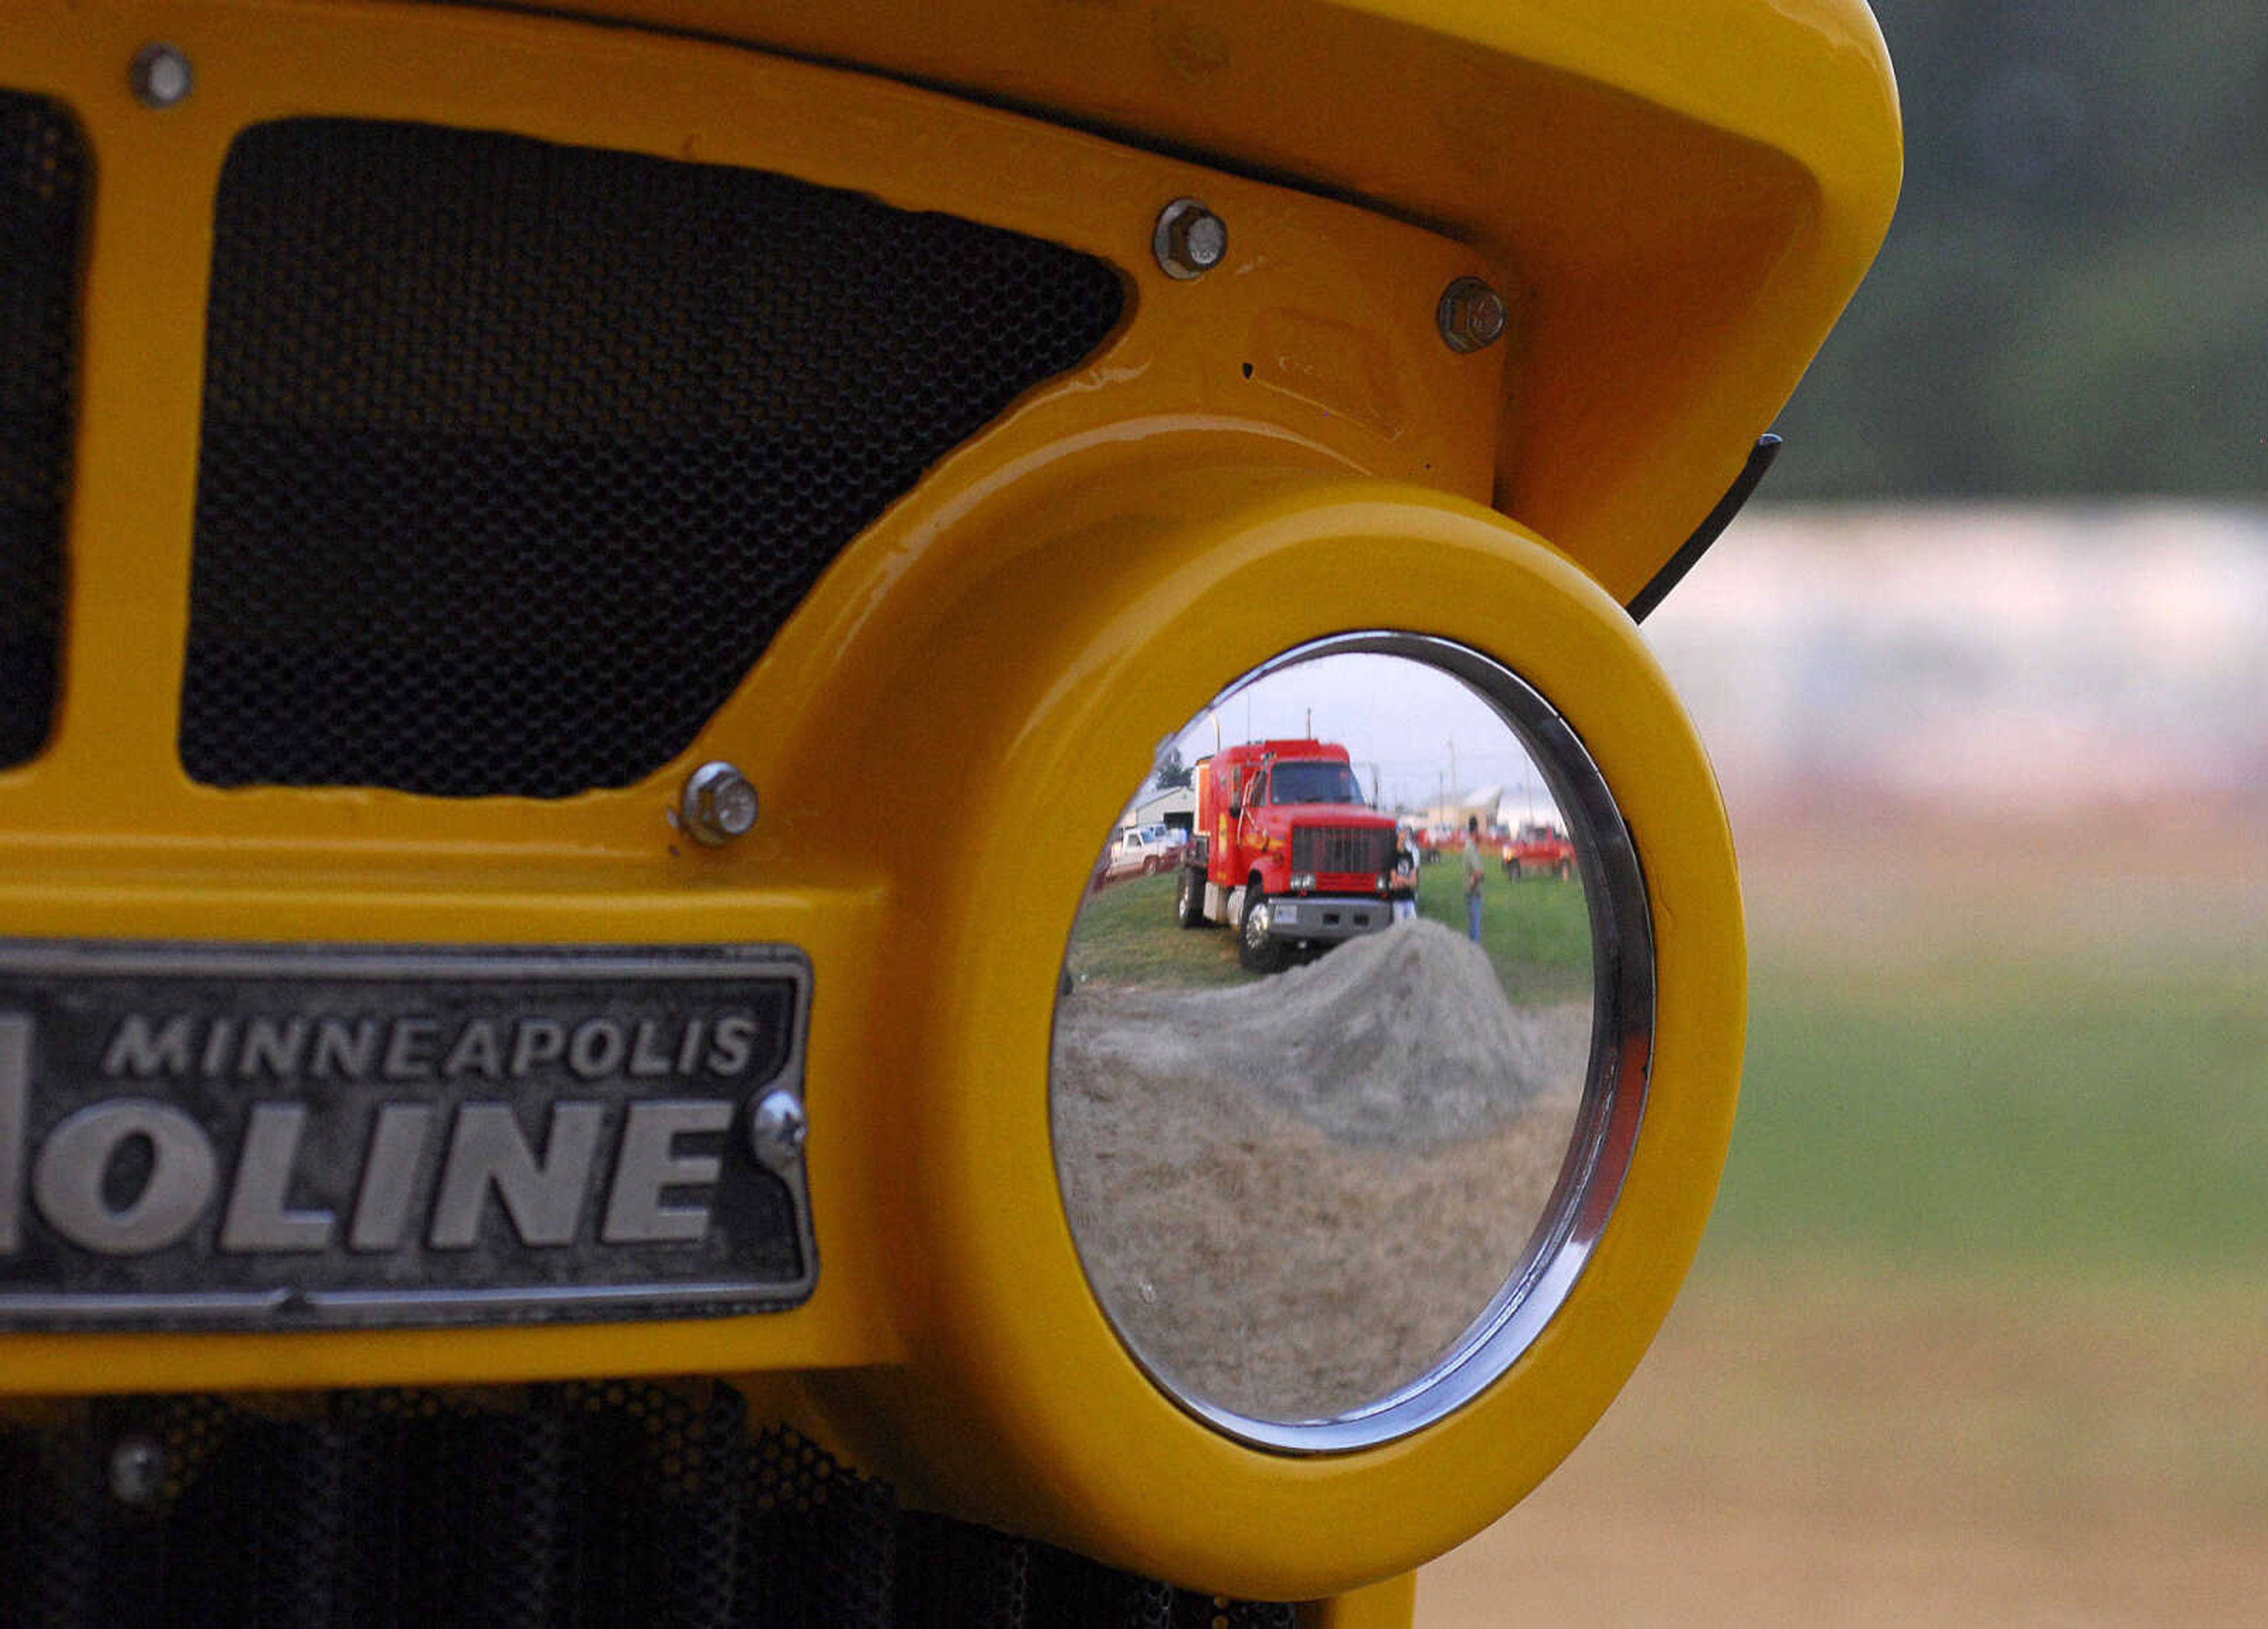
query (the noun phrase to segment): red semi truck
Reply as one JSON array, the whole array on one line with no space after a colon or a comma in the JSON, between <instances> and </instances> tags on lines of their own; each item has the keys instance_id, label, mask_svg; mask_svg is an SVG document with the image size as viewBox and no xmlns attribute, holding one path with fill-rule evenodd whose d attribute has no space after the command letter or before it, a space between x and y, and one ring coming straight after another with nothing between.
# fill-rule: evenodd
<instances>
[{"instance_id":1,"label":"red semi truck","mask_svg":"<svg viewBox=\"0 0 2268 1629\"><path fill-rule=\"evenodd\" d=\"M1275 971L1298 945L1324 946L1386 927L1393 922L1398 841L1396 822L1366 801L1344 746L1304 739L1267 741L1225 748L1195 765L1196 834L1182 870L1175 911L1182 927L1226 923L1238 929L1241 962L1251 971Z\"/></svg>"}]
</instances>

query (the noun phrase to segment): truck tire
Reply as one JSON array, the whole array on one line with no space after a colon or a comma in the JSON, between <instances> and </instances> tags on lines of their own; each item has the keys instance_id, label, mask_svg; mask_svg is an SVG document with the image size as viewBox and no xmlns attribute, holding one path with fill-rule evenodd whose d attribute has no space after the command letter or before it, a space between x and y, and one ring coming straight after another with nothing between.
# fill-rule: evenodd
<instances>
[{"instance_id":1,"label":"truck tire","mask_svg":"<svg viewBox=\"0 0 2268 1629\"><path fill-rule=\"evenodd\" d=\"M1239 957L1241 965L1248 971L1264 974L1276 972L1285 964L1285 946L1269 933L1270 903L1267 896L1256 887L1247 887L1242 918L1239 925Z\"/></svg>"},{"instance_id":2,"label":"truck tire","mask_svg":"<svg viewBox=\"0 0 2268 1629\"><path fill-rule=\"evenodd\" d=\"M1204 910L1205 881L1204 873L1196 867L1185 866L1181 869L1176 901L1175 918L1182 929L1194 929L1205 924Z\"/></svg>"}]
</instances>

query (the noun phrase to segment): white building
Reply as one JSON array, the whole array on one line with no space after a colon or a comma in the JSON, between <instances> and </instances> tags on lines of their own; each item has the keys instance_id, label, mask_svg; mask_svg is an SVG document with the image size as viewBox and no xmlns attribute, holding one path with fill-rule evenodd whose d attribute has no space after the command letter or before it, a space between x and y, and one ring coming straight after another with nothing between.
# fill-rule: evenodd
<instances>
[{"instance_id":1,"label":"white building","mask_svg":"<svg viewBox=\"0 0 2268 1629\"><path fill-rule=\"evenodd\" d=\"M1186 832L1194 829L1196 801L1194 787L1153 790L1130 805L1122 817L1122 825L1162 824Z\"/></svg>"}]
</instances>

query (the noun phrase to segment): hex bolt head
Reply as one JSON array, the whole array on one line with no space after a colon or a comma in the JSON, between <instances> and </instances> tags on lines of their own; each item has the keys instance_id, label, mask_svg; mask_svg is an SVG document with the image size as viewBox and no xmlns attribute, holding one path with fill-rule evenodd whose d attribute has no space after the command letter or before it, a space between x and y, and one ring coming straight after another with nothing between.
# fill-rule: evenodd
<instances>
[{"instance_id":1,"label":"hex bolt head","mask_svg":"<svg viewBox=\"0 0 2268 1629\"><path fill-rule=\"evenodd\" d=\"M156 110L173 107L187 99L194 87L194 75L188 58L176 48L164 43L151 43L141 48L131 60L129 77L134 94L144 106Z\"/></svg>"},{"instance_id":2,"label":"hex bolt head","mask_svg":"<svg viewBox=\"0 0 2268 1629\"><path fill-rule=\"evenodd\" d=\"M682 827L699 842L711 846L723 845L746 834L757 822L758 805L757 791L737 766L725 761L713 761L698 767L688 776L681 792L679 813Z\"/></svg>"},{"instance_id":3,"label":"hex bolt head","mask_svg":"<svg viewBox=\"0 0 2268 1629\"><path fill-rule=\"evenodd\" d=\"M1152 249L1159 265L1168 276L1180 280L1195 279L1219 264L1226 257L1227 234L1225 222L1195 198L1181 198L1168 204L1158 217L1153 232Z\"/></svg>"},{"instance_id":4,"label":"hex bolt head","mask_svg":"<svg viewBox=\"0 0 2268 1629\"><path fill-rule=\"evenodd\" d=\"M1489 284L1476 277L1461 276L1449 283L1437 306L1437 322L1443 341L1454 351L1462 354L1481 350L1502 337L1509 324L1509 310L1504 299Z\"/></svg>"},{"instance_id":5,"label":"hex bolt head","mask_svg":"<svg viewBox=\"0 0 2268 1629\"><path fill-rule=\"evenodd\" d=\"M166 1454L161 1444L147 1435L134 1434L122 1437L114 1445L107 1464L107 1485L114 1497L122 1503L136 1508L154 1502L163 1488L166 1470Z\"/></svg>"},{"instance_id":6,"label":"hex bolt head","mask_svg":"<svg viewBox=\"0 0 2268 1629\"><path fill-rule=\"evenodd\" d=\"M757 1159L770 1170L784 1173L799 1163L808 1131L807 1116L799 1095L786 1088L777 1088L765 1093L751 1106L748 1130L750 1146Z\"/></svg>"}]
</instances>

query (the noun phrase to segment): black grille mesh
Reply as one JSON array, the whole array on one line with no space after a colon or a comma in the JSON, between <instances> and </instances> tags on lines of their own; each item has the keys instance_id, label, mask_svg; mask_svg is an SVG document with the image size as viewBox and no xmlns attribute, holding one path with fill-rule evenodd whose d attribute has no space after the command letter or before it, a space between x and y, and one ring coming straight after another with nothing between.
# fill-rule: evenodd
<instances>
[{"instance_id":1,"label":"black grille mesh","mask_svg":"<svg viewBox=\"0 0 2268 1629\"><path fill-rule=\"evenodd\" d=\"M941 456L1031 388L1089 357L1120 320L1124 293L1108 263L1041 240L769 174L477 132L376 122L302 119L253 128L231 150L217 200L181 756L202 783L378 785L432 794L560 796L641 780L687 747L838 552Z\"/></svg>"},{"instance_id":2,"label":"black grille mesh","mask_svg":"<svg viewBox=\"0 0 2268 1629\"><path fill-rule=\"evenodd\" d=\"M728 1387L586 1382L498 1394L379 1391L276 1403L272 1412L210 1397L105 1401L58 1424L0 1426L0 1614L24 1629L118 1629L118 1625L479 1625L482 1629L763 1625L765 1629L1294 1629L1293 1607L1229 1602L1118 1573L1044 1545L897 1507L886 1485L850 1471L783 1427L749 1434L740 1397Z\"/></svg>"},{"instance_id":3,"label":"black grille mesh","mask_svg":"<svg viewBox=\"0 0 2268 1629\"><path fill-rule=\"evenodd\" d=\"M69 490L77 327L75 310L86 174L84 144L68 114L50 101L0 90L0 769L22 763L40 751L50 732L55 693L63 528Z\"/></svg>"},{"instance_id":4,"label":"black grille mesh","mask_svg":"<svg viewBox=\"0 0 2268 1629\"><path fill-rule=\"evenodd\" d=\"M1395 834L1389 829L1301 826L1293 829L1292 866L1296 870L1322 873L1382 873L1391 871Z\"/></svg>"}]
</instances>

